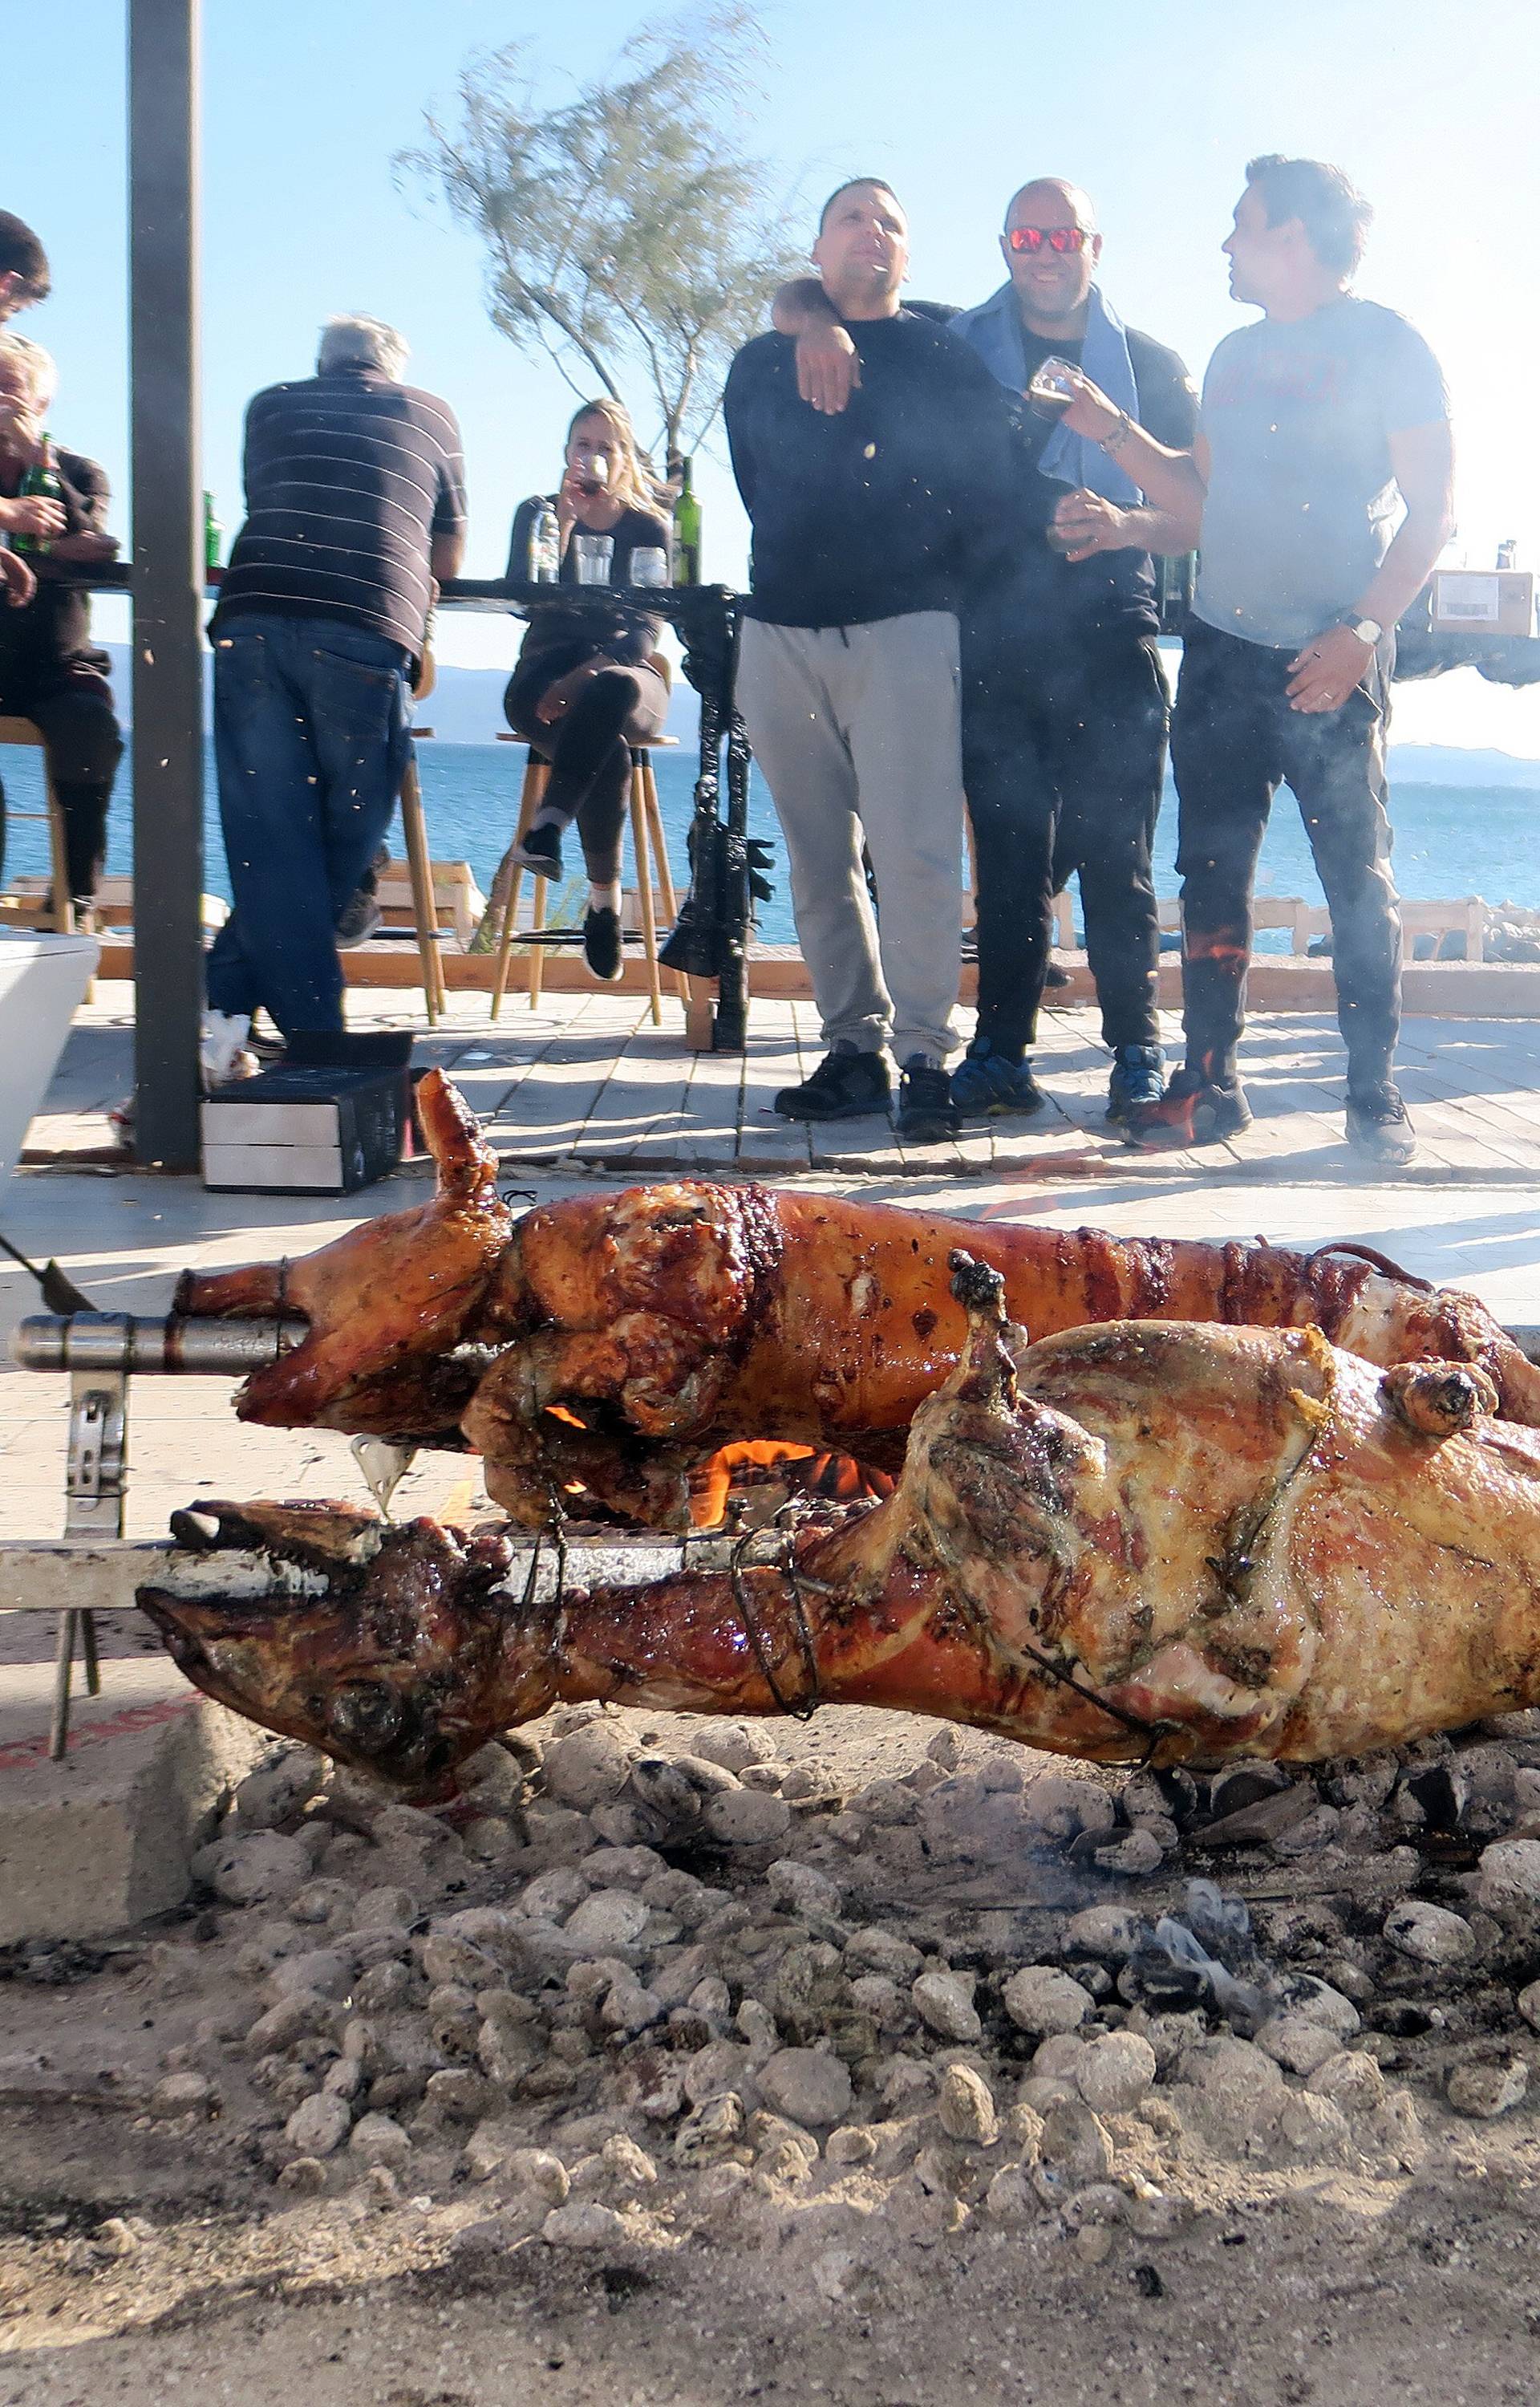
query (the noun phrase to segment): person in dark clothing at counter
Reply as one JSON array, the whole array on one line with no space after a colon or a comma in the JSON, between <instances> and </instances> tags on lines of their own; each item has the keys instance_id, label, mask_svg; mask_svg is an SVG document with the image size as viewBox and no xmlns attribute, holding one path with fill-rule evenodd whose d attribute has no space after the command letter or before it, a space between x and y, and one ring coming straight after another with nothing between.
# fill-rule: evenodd
<instances>
[{"instance_id":1,"label":"person in dark clothing at counter","mask_svg":"<svg viewBox=\"0 0 1540 2407\"><path fill-rule=\"evenodd\" d=\"M442 399L399 381L408 348L398 331L368 316L341 315L323 328L315 377L272 386L254 397L247 413L244 463L247 517L233 548L209 633L215 652L214 724L220 815L235 906L209 951L204 1065L211 1084L238 1067L253 1013L263 1005L283 1033L341 1031L344 984L334 932L389 825L409 754L409 683L425 648L427 617L437 583L459 574L465 534L464 470L458 422Z\"/></svg>"},{"instance_id":2,"label":"person in dark clothing at counter","mask_svg":"<svg viewBox=\"0 0 1540 2407\"><path fill-rule=\"evenodd\" d=\"M115 557L119 544L105 529L110 489L99 464L48 439L44 422L57 385L54 364L48 352L24 337L0 330L0 527L40 546L25 563L35 574L35 588L22 606L0 608L0 713L31 719L42 732L49 771L64 819L70 898L80 911L90 911L105 856L106 822L114 777L123 748L107 675L107 656L90 642L90 597L65 583L60 572L93 566ZM21 480L46 452L57 480L58 497L20 494ZM0 874L4 864L4 820L0 816Z\"/></svg>"},{"instance_id":3,"label":"person in dark clothing at counter","mask_svg":"<svg viewBox=\"0 0 1540 2407\"><path fill-rule=\"evenodd\" d=\"M983 363L936 324L899 306L908 254L907 218L881 179L855 178L827 203L812 254L822 295L860 362L861 382L842 414L822 415L799 393L795 344L777 332L741 349L728 375L724 409L734 470L753 526L752 587L741 636L738 699L787 842L795 918L829 1051L811 1078L775 1097L784 1117L821 1120L885 1109L891 1090L883 1049L890 1044L902 1070L897 1129L905 1142L940 1142L958 1122L946 1070L960 964L963 791L959 708L959 610L1018 546L1017 494L1006 401ZM863 845L869 855L879 903L875 921L863 872Z\"/></svg>"},{"instance_id":4,"label":"person in dark clothing at counter","mask_svg":"<svg viewBox=\"0 0 1540 2407\"><path fill-rule=\"evenodd\" d=\"M1089 957L1112 1062L1108 1110L1113 1119L1161 1098L1165 1074L1155 1002L1160 933L1150 856L1166 768L1167 695L1159 662L1151 550L1190 548L1192 524L1150 508L1115 450L1067 434L1053 415L1027 406L1016 420L1025 534L1009 578L981 596L963 620L963 760L975 856L979 999L975 1037L953 1078L953 1097L967 1113L1033 1113L1044 1102L1029 1060L1050 963L1053 894L1078 871ZM1196 429L1196 396L1178 354L1120 321L1095 281L1103 244L1089 198L1073 184L1053 177L1026 183L1010 201L999 243L1010 278L986 302L964 312L915 302L974 348L1004 389L1021 398L1048 360L1082 364L1168 447L1189 446ZM776 324L798 336L801 389L826 412L846 407L857 368L852 347L813 286L796 284L777 297Z\"/></svg>"},{"instance_id":5,"label":"person in dark clothing at counter","mask_svg":"<svg viewBox=\"0 0 1540 2407\"><path fill-rule=\"evenodd\" d=\"M525 839L510 847L498 870L484 930L502 924L502 895L514 865L554 878L562 875L561 834L575 820L587 871L589 894L583 933L585 957L595 976L611 983L621 976L621 854L631 777L630 747L657 741L666 721L670 691L657 657L660 623L621 605L590 600L583 607L535 610L503 698L507 723L551 766L544 791ZM555 507L560 548L559 584L577 584L579 539L586 534L609 540L609 584L632 584L632 560L638 552L661 551L666 577L671 530L637 449L628 412L608 397L584 405L569 424L562 482L555 495L531 495L515 514L506 575L510 583L530 581L531 535L541 510Z\"/></svg>"}]
</instances>

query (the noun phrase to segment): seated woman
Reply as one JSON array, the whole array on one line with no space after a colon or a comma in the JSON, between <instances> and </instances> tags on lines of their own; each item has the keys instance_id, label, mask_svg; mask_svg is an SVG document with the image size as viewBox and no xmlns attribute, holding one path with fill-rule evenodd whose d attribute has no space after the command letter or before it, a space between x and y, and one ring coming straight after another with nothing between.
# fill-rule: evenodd
<instances>
[{"instance_id":1,"label":"seated woman","mask_svg":"<svg viewBox=\"0 0 1540 2407\"><path fill-rule=\"evenodd\" d=\"M524 840L512 847L498 876L514 864L554 877L561 876L561 833L575 819L590 885L583 949L595 976L613 982L621 976L620 859L630 782L629 747L657 740L663 729L669 699L666 679L651 662L660 634L659 623L620 605L590 604L583 608L542 607L531 620L503 700L508 725L551 765L544 794ZM532 496L520 505L514 520L507 576L512 582L530 578L530 536L537 511L554 501L561 543L560 583L577 584L576 534L609 536L613 546L610 582L630 584L632 555L639 549L669 548L670 525L639 455L624 406L606 398L584 406L568 427L565 474L555 496Z\"/></svg>"}]
</instances>

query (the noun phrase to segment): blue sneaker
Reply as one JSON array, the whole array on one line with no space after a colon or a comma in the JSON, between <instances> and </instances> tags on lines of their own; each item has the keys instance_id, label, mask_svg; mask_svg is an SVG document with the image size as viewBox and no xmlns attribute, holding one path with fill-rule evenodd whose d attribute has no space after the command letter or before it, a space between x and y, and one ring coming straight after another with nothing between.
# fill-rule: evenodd
<instances>
[{"instance_id":1,"label":"blue sneaker","mask_svg":"<svg viewBox=\"0 0 1540 2407\"><path fill-rule=\"evenodd\" d=\"M1035 1080L1029 1061L997 1047L989 1036L976 1036L951 1079L952 1100L958 1110L972 1116L1030 1115L1042 1108L1045 1099Z\"/></svg>"},{"instance_id":2,"label":"blue sneaker","mask_svg":"<svg viewBox=\"0 0 1540 2407\"><path fill-rule=\"evenodd\" d=\"M1117 1047L1109 1080L1107 1118L1114 1122L1125 1119L1131 1110L1159 1104L1166 1092L1165 1056L1159 1045L1133 1045Z\"/></svg>"}]
</instances>

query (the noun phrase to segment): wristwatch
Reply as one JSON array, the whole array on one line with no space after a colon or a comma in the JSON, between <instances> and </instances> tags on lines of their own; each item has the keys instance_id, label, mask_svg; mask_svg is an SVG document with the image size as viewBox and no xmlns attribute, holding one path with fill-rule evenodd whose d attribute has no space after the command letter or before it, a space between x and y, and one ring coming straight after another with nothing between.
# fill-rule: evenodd
<instances>
[{"instance_id":1,"label":"wristwatch","mask_svg":"<svg viewBox=\"0 0 1540 2407\"><path fill-rule=\"evenodd\" d=\"M1340 622L1348 627L1359 639L1372 648L1377 647L1383 636L1384 630L1381 624L1370 618L1365 617L1355 620L1345 619Z\"/></svg>"}]
</instances>

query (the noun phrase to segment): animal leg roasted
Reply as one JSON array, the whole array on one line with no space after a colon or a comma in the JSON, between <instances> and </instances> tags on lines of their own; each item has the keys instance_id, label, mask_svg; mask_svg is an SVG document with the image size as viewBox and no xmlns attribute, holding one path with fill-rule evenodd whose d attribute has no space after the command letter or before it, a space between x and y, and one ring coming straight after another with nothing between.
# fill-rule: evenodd
<instances>
[{"instance_id":1,"label":"animal leg roasted","mask_svg":"<svg viewBox=\"0 0 1540 2407\"><path fill-rule=\"evenodd\" d=\"M456 1348L472 1336L512 1230L511 1218L496 1190L497 1161L465 1102L439 1071L432 1070L419 1082L418 1107L438 1175L431 1202L370 1222L300 1261L182 1278L175 1309L196 1315L295 1314L309 1322L302 1344L251 1377L236 1400L240 1417L271 1425L329 1427L352 1432L458 1444L457 1420L492 1357L485 1351L456 1360Z\"/></svg>"}]
</instances>

